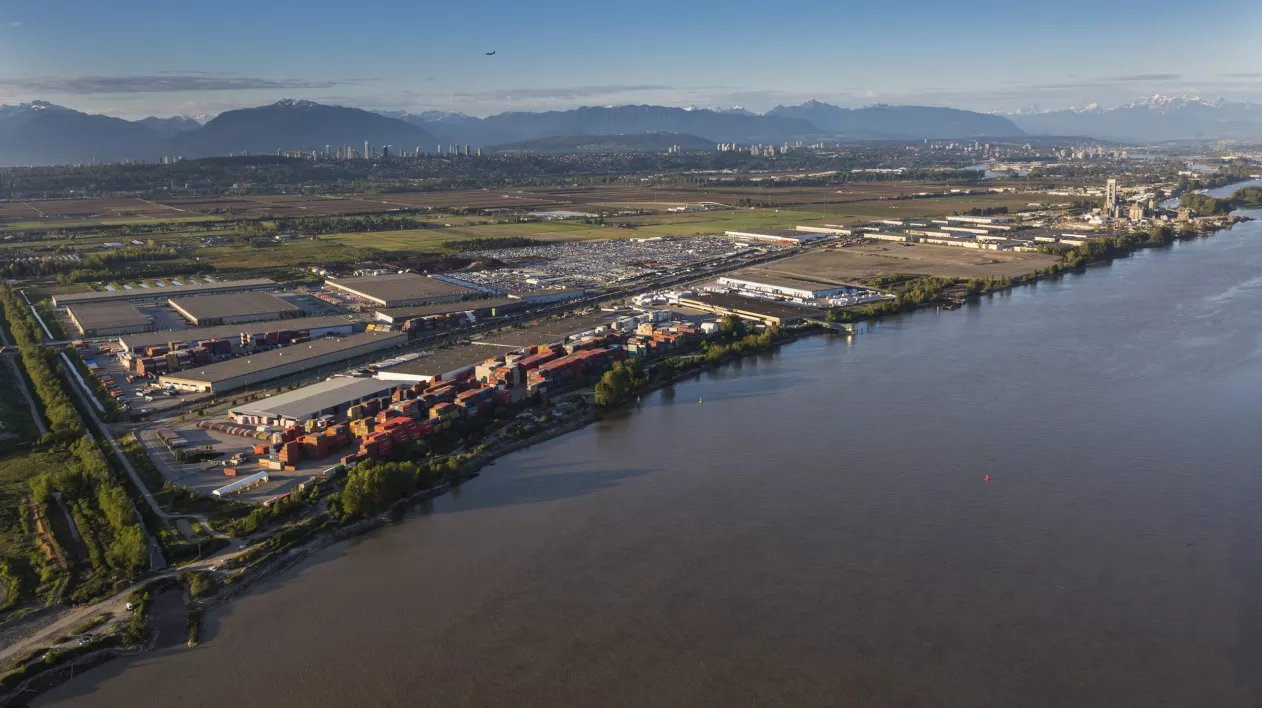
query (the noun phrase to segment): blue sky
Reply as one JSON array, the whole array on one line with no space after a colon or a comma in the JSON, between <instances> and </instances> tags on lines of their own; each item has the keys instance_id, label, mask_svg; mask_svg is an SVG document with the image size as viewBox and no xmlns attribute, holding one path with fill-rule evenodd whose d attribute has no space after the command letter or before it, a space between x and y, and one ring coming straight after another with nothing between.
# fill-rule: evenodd
<instances>
[{"instance_id":1,"label":"blue sky","mask_svg":"<svg viewBox=\"0 0 1262 708\"><path fill-rule=\"evenodd\" d=\"M1012 110L1033 103L1049 109L1097 102L1107 107L1157 93L1262 101L1262 51L1252 35L1262 26L1262 1L1216 0L1166 9L1151 0L1028 2L1024 0L900 0L867 3L850 0L596 2L469 0L463 2L276 0L194 2L139 0L0 0L0 104L43 99L76 108L128 117L218 112L293 97L374 109L457 110L480 116L507 110L543 110L607 104L740 105L759 111L813 97L849 107L877 102L951 106L979 110Z\"/></svg>"}]
</instances>

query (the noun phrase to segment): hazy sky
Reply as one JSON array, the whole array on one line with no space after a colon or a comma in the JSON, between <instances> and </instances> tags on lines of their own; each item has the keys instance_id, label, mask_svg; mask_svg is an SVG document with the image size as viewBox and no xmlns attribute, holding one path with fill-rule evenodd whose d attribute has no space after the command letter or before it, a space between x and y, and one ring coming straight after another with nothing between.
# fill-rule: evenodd
<instances>
[{"instance_id":1,"label":"hazy sky","mask_svg":"<svg viewBox=\"0 0 1262 708\"><path fill-rule=\"evenodd\" d=\"M566 2L561 0L465 0L458 2L403 0L216 0L201 3L178 0L0 0L0 104L42 99L84 110L134 117L220 111L293 97L376 109L457 110L481 116L506 110L541 110L605 104L740 105L759 111L813 97L849 107L880 102L951 106L979 110L1013 110L1032 103L1050 109L1097 102L1107 107L1156 93L1262 101L1262 51L1255 35L1262 25L1260 0L1209 0L1191 5L1138 0L1031 2L1027 0L855 0Z\"/></svg>"}]
</instances>

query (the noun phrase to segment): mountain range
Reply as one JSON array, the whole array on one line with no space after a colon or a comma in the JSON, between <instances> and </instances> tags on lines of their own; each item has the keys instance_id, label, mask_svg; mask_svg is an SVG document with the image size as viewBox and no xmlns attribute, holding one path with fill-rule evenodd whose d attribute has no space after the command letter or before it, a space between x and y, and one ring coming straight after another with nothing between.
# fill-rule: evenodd
<instances>
[{"instance_id":1,"label":"mountain range","mask_svg":"<svg viewBox=\"0 0 1262 708\"><path fill-rule=\"evenodd\" d=\"M1110 109L1104 109L1097 105L1045 112L1034 106L1006 116L1027 133L1035 135L1071 135L1125 142L1152 142L1193 139L1262 140L1262 105L1222 100L1205 100L1194 96L1171 97L1156 95Z\"/></svg>"},{"instance_id":2,"label":"mountain range","mask_svg":"<svg viewBox=\"0 0 1262 708\"><path fill-rule=\"evenodd\" d=\"M715 142L708 139L688 134L647 132L642 133L603 135L553 136L492 146L487 149L493 152L549 153L559 154L592 153L663 152L675 147L683 151L715 149Z\"/></svg>"},{"instance_id":3,"label":"mountain range","mask_svg":"<svg viewBox=\"0 0 1262 708\"><path fill-rule=\"evenodd\" d=\"M30 165L156 158L167 154L190 158L248 153L265 154L281 150L321 150L328 146L392 145L396 151L435 150L454 143L482 147L546 141L524 149L550 150L567 144L554 138L574 138L573 145L622 144L629 149L656 144L658 138L630 139L625 136L668 134L684 136L689 149L699 142L776 143L791 140L892 140L1006 138L1034 135L1082 136L1122 142L1140 142L1205 138L1262 139L1262 105L1187 97L1175 98L1156 96L1108 110L1095 106L1055 111L1033 108L1002 115L939 107L875 105L851 110L815 100L792 106L778 106L761 115L742 108L680 108L645 105L585 107L561 111L503 113L482 118L447 112L380 112L287 99L266 106L229 111L208 120L206 116L150 117L136 121L84 113L42 101L0 107L0 165Z\"/></svg>"},{"instance_id":4,"label":"mountain range","mask_svg":"<svg viewBox=\"0 0 1262 708\"><path fill-rule=\"evenodd\" d=\"M674 108L650 105L586 107L563 111L506 113L480 118L457 113L393 113L387 114L421 127L449 141L477 145L494 145L558 136L601 135L658 132L682 133L703 137L714 142L771 143L804 138L920 140L924 138L1007 137L1019 136L1024 133L1005 117L954 109L880 105L857 109L846 109L817 101L809 101L799 106L778 106L762 116L741 108Z\"/></svg>"}]
</instances>

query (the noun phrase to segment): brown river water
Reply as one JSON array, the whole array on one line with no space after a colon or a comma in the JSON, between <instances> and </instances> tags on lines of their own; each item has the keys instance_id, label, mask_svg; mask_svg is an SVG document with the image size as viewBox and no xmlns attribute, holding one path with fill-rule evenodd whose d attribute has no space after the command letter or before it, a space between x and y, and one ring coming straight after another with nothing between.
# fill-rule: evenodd
<instances>
[{"instance_id":1,"label":"brown river water","mask_svg":"<svg viewBox=\"0 0 1262 708\"><path fill-rule=\"evenodd\" d=\"M1254 706L1262 698L1262 221L984 299L955 312L923 312L874 325L851 342L816 336L650 395L607 421L505 458L455 494L439 498L381 532L333 547L209 616L201 648L171 647L94 669L34 701L40 707L651 706Z\"/></svg>"}]
</instances>

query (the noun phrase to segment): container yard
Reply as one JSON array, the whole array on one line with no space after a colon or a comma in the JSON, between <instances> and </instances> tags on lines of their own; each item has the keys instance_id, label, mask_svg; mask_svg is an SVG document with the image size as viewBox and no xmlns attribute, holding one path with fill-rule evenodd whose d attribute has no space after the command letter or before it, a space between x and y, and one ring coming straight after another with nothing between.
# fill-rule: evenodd
<instances>
[{"instance_id":1,"label":"container yard","mask_svg":"<svg viewBox=\"0 0 1262 708\"><path fill-rule=\"evenodd\" d=\"M463 344L379 369L373 379L339 375L298 389L233 406L224 417L189 422L163 430L161 438L142 439L168 478L202 493L239 496L242 500L258 502L273 499L298 485L317 481L366 459L391 458L410 445L469 421L491 416L534 395L551 395L594 381L620 359L670 353L719 330L714 320L697 327L671 320L669 311L625 311L558 319L501 335L513 335L513 343ZM211 450L216 461L182 465L172 459L173 439L189 449ZM382 333L399 339L400 333Z\"/></svg>"}]
</instances>

